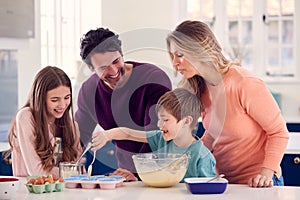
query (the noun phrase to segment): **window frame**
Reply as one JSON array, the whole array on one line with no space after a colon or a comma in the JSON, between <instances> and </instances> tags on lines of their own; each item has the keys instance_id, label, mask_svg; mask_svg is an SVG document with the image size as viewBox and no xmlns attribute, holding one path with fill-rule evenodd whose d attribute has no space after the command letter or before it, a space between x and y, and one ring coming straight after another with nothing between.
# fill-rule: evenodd
<instances>
[{"instance_id":1,"label":"window frame","mask_svg":"<svg viewBox=\"0 0 300 200\"><path fill-rule=\"evenodd\" d=\"M270 76L266 74L268 66L267 61L267 53L263 50L268 46L267 29L267 25L263 19L263 15L266 15L267 11L266 6L266 1L257 0L253 0L253 8L252 25L252 38L253 40L249 47L253 46L252 47L252 58L256 58L252 60L252 66L244 66L254 73L266 81L271 82L300 82L300 61L296 55L300 53L299 48L300 39L297 36L300 32L296 25L300 23L297 19L297 15L299 19L300 11L300 1L294 1L295 7L295 12L292 18L293 22L293 40L292 44L293 52L293 60L294 62L292 66L294 75L291 77L284 74L279 76ZM227 17L225 6L226 6L226 0L211 0L214 1L214 25L212 28L222 46L224 50L230 49L229 34L228 26L230 21L233 21ZM246 17L237 17L236 21L237 21L239 25L244 21L249 19ZM280 49L282 49L287 44L279 43ZM263 42L260 37L253 37L256 35L264 35ZM278 20L282 20L288 18L284 16L285 17L278 17ZM266 19L267 20L272 18L267 16ZM241 33L239 29L239 38ZM283 69L283 66L278 66L282 69ZM194 19L197 20L203 20L201 19ZM283 31L280 28L279 31ZM281 34L278 35L281 37Z\"/></svg>"}]
</instances>

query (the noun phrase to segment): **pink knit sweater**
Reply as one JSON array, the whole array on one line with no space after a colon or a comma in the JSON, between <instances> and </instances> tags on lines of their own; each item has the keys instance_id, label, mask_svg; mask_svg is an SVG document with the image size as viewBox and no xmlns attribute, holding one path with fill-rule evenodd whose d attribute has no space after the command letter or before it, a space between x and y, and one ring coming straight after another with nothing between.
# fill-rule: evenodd
<instances>
[{"instance_id":1,"label":"pink knit sweater","mask_svg":"<svg viewBox=\"0 0 300 200\"><path fill-rule=\"evenodd\" d=\"M202 115L203 126L206 130L203 139L205 145L212 150L217 162L216 166L219 173L224 173L230 183L247 183L250 177L254 176L259 173L262 167L268 168L273 170L277 176L281 175L280 163L285 151L288 140L288 133L285 122L281 115L280 109L263 81L253 75L243 68L238 66L231 66L224 78L222 83L216 86L208 86L208 92L204 96L204 101L205 109Z\"/></svg>"},{"instance_id":2,"label":"pink knit sweater","mask_svg":"<svg viewBox=\"0 0 300 200\"><path fill-rule=\"evenodd\" d=\"M35 175L44 175L49 174L49 172L46 172L43 168L42 162L35 150L35 138L33 134L34 127L33 126L34 123L32 114L28 107L22 109L17 113L16 120L16 128L15 126L16 137L13 141L12 162L13 175L16 176L23 177ZM74 145L78 151L78 156L82 151L80 144L79 132L77 128L77 130L75 133L75 141ZM51 173L54 173L58 178L59 174L59 167L54 167L50 173ZM52 133L49 133L49 137L52 138L51 141L52 146L55 144L55 139Z\"/></svg>"}]
</instances>

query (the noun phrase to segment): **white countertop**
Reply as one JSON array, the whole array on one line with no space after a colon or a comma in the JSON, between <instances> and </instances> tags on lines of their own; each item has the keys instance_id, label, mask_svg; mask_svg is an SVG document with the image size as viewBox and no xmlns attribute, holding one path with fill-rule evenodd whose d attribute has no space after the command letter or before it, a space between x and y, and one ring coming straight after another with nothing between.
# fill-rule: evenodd
<instances>
[{"instance_id":1,"label":"white countertop","mask_svg":"<svg viewBox=\"0 0 300 200\"><path fill-rule=\"evenodd\" d=\"M168 188L155 188L146 186L143 182L132 182L124 183L122 186L112 190L94 189L69 189L65 188L62 192L56 192L39 194L29 193L21 180L19 190L14 199L21 199L40 200L49 199L53 200L66 199L70 199L74 200L78 199L101 200L109 199L124 200L134 199L149 200L166 200L168 199L173 200L206 199L241 200L239 199L247 200L262 199L283 200L298 199L300 195L300 187L280 186L268 188L251 188L246 185L229 184L226 190L223 194L195 195L190 193L186 188L184 183L180 183L175 186Z\"/></svg>"}]
</instances>

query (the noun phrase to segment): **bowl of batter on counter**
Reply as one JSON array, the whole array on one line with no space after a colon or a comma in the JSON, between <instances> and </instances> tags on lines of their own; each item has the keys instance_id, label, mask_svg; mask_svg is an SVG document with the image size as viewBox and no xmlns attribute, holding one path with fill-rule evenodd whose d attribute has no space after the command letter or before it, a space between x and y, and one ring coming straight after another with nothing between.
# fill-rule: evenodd
<instances>
[{"instance_id":1,"label":"bowl of batter on counter","mask_svg":"<svg viewBox=\"0 0 300 200\"><path fill-rule=\"evenodd\" d=\"M177 184L182 180L186 173L188 165L189 159L189 154L161 153L139 153L141 154L136 154L132 156L135 167L140 178L146 185L153 187L170 187Z\"/></svg>"}]
</instances>

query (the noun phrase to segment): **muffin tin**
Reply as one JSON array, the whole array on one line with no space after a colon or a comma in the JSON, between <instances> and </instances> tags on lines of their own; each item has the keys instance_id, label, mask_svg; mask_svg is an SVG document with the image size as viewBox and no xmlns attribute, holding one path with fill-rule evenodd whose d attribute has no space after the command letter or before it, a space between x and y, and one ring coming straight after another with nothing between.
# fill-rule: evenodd
<instances>
[{"instance_id":1,"label":"muffin tin","mask_svg":"<svg viewBox=\"0 0 300 200\"><path fill-rule=\"evenodd\" d=\"M64 179L66 184L65 187L68 188L73 188L92 189L114 189L121 186L125 180L125 178L121 176L107 176L101 175L97 176L93 176L89 178L88 179L86 175L74 175Z\"/></svg>"}]
</instances>

